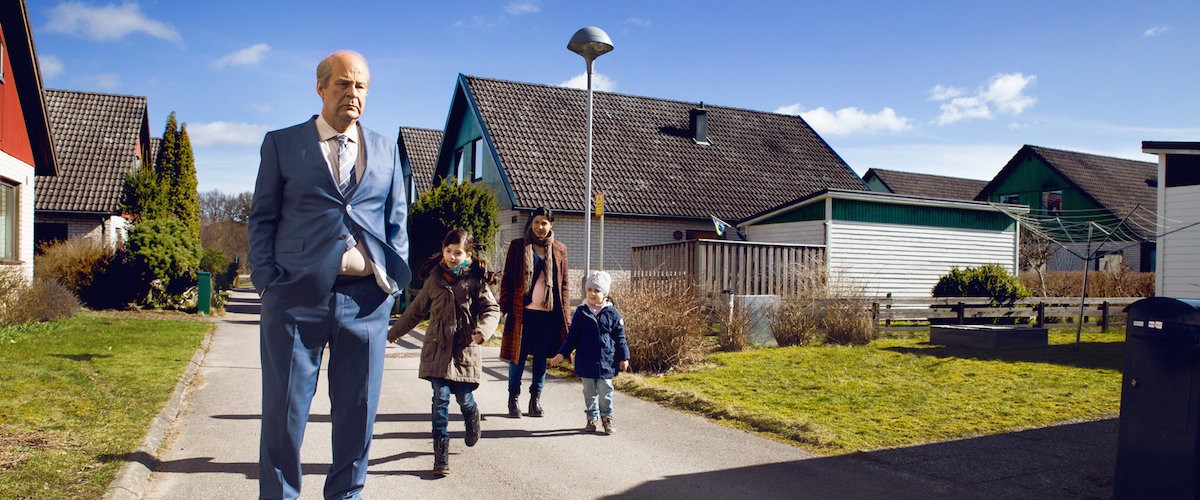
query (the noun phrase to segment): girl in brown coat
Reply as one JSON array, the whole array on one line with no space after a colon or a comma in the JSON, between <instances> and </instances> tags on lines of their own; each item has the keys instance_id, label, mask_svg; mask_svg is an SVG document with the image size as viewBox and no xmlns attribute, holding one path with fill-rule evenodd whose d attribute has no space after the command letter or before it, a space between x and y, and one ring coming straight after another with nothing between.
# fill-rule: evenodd
<instances>
[{"instance_id":1,"label":"girl in brown coat","mask_svg":"<svg viewBox=\"0 0 1200 500\"><path fill-rule=\"evenodd\" d=\"M488 287L496 280L482 259L473 259L474 239L467 230L456 229L449 232L443 240L441 253L432 256L422 269L419 277L425 277L423 288L388 332L388 341L394 342L428 316L429 321L421 351L418 377L430 381L433 390L432 423L434 442L434 471L444 475L449 473L448 458L449 435L448 430L448 410L451 393L455 396L462 412L466 428L465 444L472 447L480 437L480 415L472 393L478 386L481 378L481 362L480 345L494 334L499 320L499 307Z\"/></svg>"},{"instance_id":2,"label":"girl in brown coat","mask_svg":"<svg viewBox=\"0 0 1200 500\"><path fill-rule=\"evenodd\" d=\"M555 354L567 335L569 304L567 249L561 242L555 241L553 230L554 215L548 208L540 207L532 212L523 237L512 241L509 246L501 280L500 297L500 310L506 315L500 357L510 363L508 412L510 417L521 417L517 402L520 391L520 385L527 357L533 356L529 409L529 416L539 417L544 414L539 401L545 378L547 359Z\"/></svg>"}]
</instances>

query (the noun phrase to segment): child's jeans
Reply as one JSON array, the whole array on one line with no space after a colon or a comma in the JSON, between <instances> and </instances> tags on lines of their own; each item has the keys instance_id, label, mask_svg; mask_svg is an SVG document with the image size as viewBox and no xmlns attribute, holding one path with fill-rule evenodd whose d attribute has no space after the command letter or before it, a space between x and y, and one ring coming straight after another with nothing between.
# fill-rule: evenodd
<instances>
[{"instance_id":1,"label":"child's jeans","mask_svg":"<svg viewBox=\"0 0 1200 500\"><path fill-rule=\"evenodd\" d=\"M592 378L581 378L582 382L585 407L585 414L588 420L594 420L601 416L612 418L613 414L613 384L612 379Z\"/></svg>"},{"instance_id":2,"label":"child's jeans","mask_svg":"<svg viewBox=\"0 0 1200 500\"><path fill-rule=\"evenodd\" d=\"M441 378L429 378L433 389L432 406L432 430L434 438L442 438L449 437L448 426L449 417L448 410L451 393L455 396L464 416L473 415L478 409L472 393L475 384L451 381Z\"/></svg>"}]
</instances>

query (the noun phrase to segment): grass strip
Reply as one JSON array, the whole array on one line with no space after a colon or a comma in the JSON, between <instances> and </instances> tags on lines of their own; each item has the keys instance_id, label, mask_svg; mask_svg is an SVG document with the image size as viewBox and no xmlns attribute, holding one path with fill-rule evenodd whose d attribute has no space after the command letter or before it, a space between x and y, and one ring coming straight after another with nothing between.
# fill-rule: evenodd
<instances>
[{"instance_id":1,"label":"grass strip","mask_svg":"<svg viewBox=\"0 0 1200 500\"><path fill-rule=\"evenodd\" d=\"M137 447L150 422L167 401L179 377L212 324L192 319L146 319L131 315L88 315L32 326L0 329L0 498L99 498L103 493L130 452Z\"/></svg>"},{"instance_id":2,"label":"grass strip","mask_svg":"<svg viewBox=\"0 0 1200 500\"><path fill-rule=\"evenodd\" d=\"M866 346L816 346L756 349L711 355L706 366L693 371L650 377L620 375L614 382L623 392L709 417L730 426L759 432L817 453L835 454L994 434L1061 423L1111 417L1118 414L1124 333L1086 332L1081 347L1075 348L1073 327L1052 332L1049 347L1014 350L984 350L927 344L928 334L878 340Z\"/></svg>"}]
</instances>

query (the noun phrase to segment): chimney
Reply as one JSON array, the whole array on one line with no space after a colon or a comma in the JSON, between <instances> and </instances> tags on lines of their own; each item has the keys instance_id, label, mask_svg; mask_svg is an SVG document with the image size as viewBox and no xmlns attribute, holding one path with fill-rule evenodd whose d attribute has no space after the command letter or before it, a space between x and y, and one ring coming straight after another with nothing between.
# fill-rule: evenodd
<instances>
[{"instance_id":1,"label":"chimney","mask_svg":"<svg viewBox=\"0 0 1200 500\"><path fill-rule=\"evenodd\" d=\"M694 108L689 111L690 119L690 129L693 141L697 144L704 145L711 145L707 135L707 110L704 108L703 101L698 108Z\"/></svg>"}]
</instances>

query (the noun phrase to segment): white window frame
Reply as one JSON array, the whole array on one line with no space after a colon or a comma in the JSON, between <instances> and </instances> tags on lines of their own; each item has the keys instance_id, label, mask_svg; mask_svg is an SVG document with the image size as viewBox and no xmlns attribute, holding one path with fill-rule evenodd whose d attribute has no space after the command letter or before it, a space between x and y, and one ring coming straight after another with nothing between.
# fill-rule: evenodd
<instances>
[{"instance_id":1,"label":"white window frame","mask_svg":"<svg viewBox=\"0 0 1200 500\"><path fill-rule=\"evenodd\" d=\"M19 194L19 186L4 179L0 178L0 261L19 262L18 233L19 206L18 202Z\"/></svg>"}]
</instances>

